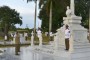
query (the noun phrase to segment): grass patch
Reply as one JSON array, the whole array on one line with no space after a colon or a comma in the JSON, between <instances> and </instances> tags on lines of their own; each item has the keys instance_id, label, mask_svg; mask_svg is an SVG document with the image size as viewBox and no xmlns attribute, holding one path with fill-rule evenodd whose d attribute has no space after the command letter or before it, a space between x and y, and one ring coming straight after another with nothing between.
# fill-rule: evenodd
<instances>
[{"instance_id":1,"label":"grass patch","mask_svg":"<svg viewBox=\"0 0 90 60\"><path fill-rule=\"evenodd\" d=\"M42 38L43 42L49 42L49 37L44 35L45 34L42 34ZM33 41L39 42L39 38L36 36L35 35L35 40ZM31 37L29 37L26 39L31 41Z\"/></svg>"},{"instance_id":2,"label":"grass patch","mask_svg":"<svg viewBox=\"0 0 90 60\"><path fill-rule=\"evenodd\" d=\"M43 33L42 35L42 39L43 37L42 41L44 45L48 44L49 40L49 37L44 35ZM6 45L0 45L0 47L14 47L16 45L14 44L10 44ZM34 42L35 45L38 45L39 44L39 40L37 36L36 35ZM31 43L27 43L25 44L21 44L21 46L27 46L25 45L29 46L30 44ZM0 40L4 41L4 37L0 37ZM27 39L28 40L30 41L31 39L30 35ZM11 37L9 37L10 40L9 41L14 39Z\"/></svg>"},{"instance_id":3,"label":"grass patch","mask_svg":"<svg viewBox=\"0 0 90 60\"><path fill-rule=\"evenodd\" d=\"M0 40L4 40L4 37L0 37Z\"/></svg>"},{"instance_id":4,"label":"grass patch","mask_svg":"<svg viewBox=\"0 0 90 60\"><path fill-rule=\"evenodd\" d=\"M8 44L4 45L0 45L0 48L11 47L15 47L15 44ZM21 47L29 46L31 44L20 44L20 48Z\"/></svg>"}]
</instances>

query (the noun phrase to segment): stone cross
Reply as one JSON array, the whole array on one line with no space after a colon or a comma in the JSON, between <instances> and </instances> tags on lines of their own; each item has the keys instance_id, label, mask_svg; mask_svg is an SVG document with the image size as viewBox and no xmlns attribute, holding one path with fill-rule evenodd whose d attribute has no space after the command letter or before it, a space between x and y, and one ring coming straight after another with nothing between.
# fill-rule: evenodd
<instances>
[{"instance_id":1,"label":"stone cross","mask_svg":"<svg viewBox=\"0 0 90 60\"><path fill-rule=\"evenodd\" d=\"M70 0L70 8L72 12L72 15L76 15L74 13L75 8L74 4L75 6L74 1L75 0Z\"/></svg>"}]
</instances>

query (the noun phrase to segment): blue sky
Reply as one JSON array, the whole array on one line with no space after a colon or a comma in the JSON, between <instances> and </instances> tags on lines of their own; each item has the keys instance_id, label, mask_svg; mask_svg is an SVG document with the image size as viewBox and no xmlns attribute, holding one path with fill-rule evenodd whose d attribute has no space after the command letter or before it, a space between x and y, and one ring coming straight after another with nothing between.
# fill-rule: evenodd
<instances>
[{"instance_id":1,"label":"blue sky","mask_svg":"<svg viewBox=\"0 0 90 60\"><path fill-rule=\"evenodd\" d=\"M0 6L1 6L5 5L11 7L9 8L14 9L20 13L20 16L22 16L22 20L23 22L22 26L16 25L16 27L25 28L26 28L26 24L29 28L33 28L34 26L34 14L35 4L36 3L32 2L27 3L27 0L0 0ZM41 24L41 19L40 21L38 17L37 17L36 24L37 28L39 26L40 28ZM37 6L37 16L38 16L39 10Z\"/></svg>"}]
</instances>

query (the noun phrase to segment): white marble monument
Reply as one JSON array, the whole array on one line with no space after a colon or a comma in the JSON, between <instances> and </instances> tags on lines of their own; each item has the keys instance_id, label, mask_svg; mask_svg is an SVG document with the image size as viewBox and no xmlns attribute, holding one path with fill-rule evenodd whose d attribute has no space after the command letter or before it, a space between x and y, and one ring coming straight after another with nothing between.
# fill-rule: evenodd
<instances>
[{"instance_id":1,"label":"white marble monument","mask_svg":"<svg viewBox=\"0 0 90 60\"><path fill-rule=\"evenodd\" d=\"M65 48L65 37L64 39L65 35L64 30L65 30L65 26L66 24L70 26L69 27L71 33L71 37L69 42L70 44L70 49L69 50L70 54L69 52L70 56L67 57L71 59L67 59L70 60L89 60L90 58L90 44L88 40L87 39L87 29L86 29L82 26L80 25L82 17L78 16L77 17L74 13L74 0L71 0L70 8L70 10L68 6L67 9L66 13L67 17L63 17L64 22L63 20L64 26L57 30L57 34L59 34L57 36L59 39L58 38L59 42L59 47L64 50Z\"/></svg>"}]
</instances>

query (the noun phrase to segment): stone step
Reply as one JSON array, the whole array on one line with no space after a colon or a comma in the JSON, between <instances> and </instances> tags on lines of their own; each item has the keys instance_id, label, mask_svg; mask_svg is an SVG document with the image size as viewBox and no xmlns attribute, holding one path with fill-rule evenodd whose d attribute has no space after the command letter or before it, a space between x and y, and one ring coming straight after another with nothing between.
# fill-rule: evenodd
<instances>
[{"instance_id":1,"label":"stone step","mask_svg":"<svg viewBox=\"0 0 90 60\"><path fill-rule=\"evenodd\" d=\"M90 48L90 45L74 45L74 47L75 49L80 48ZM61 48L65 48L65 46L63 45L61 46L59 47Z\"/></svg>"},{"instance_id":2,"label":"stone step","mask_svg":"<svg viewBox=\"0 0 90 60\"><path fill-rule=\"evenodd\" d=\"M74 49L79 51L79 53L81 49L83 51L88 51L84 49L89 49L90 51L90 46L86 45L80 46L82 45L77 45L79 46L74 46ZM42 47L45 47L43 48L49 49L53 49L54 51L55 47L50 45L46 45ZM61 47L57 48L60 50L65 50L65 46L63 46ZM80 50L79 50L79 49L80 49Z\"/></svg>"},{"instance_id":3,"label":"stone step","mask_svg":"<svg viewBox=\"0 0 90 60\"><path fill-rule=\"evenodd\" d=\"M90 46L85 45L87 46L82 46L78 45L80 46L74 46L74 49L81 48L90 48Z\"/></svg>"},{"instance_id":4,"label":"stone step","mask_svg":"<svg viewBox=\"0 0 90 60\"><path fill-rule=\"evenodd\" d=\"M90 46L86 45L80 46L82 45L77 45L79 46L74 46L74 51L75 53L84 52L90 52ZM44 47L43 45L43 48L48 49L55 50L55 48L54 47L49 45L45 45ZM63 51L65 51L65 47L63 46L64 47L59 47L58 50Z\"/></svg>"},{"instance_id":5,"label":"stone step","mask_svg":"<svg viewBox=\"0 0 90 60\"><path fill-rule=\"evenodd\" d=\"M71 59L74 60L90 60L90 56L88 57L77 58Z\"/></svg>"},{"instance_id":6,"label":"stone step","mask_svg":"<svg viewBox=\"0 0 90 60\"><path fill-rule=\"evenodd\" d=\"M73 44L76 45L90 45L90 43L75 43L77 44Z\"/></svg>"},{"instance_id":7,"label":"stone step","mask_svg":"<svg viewBox=\"0 0 90 60\"><path fill-rule=\"evenodd\" d=\"M78 49L74 49L74 52L77 53L89 52L90 52L90 48L80 48Z\"/></svg>"},{"instance_id":8,"label":"stone step","mask_svg":"<svg viewBox=\"0 0 90 60\"><path fill-rule=\"evenodd\" d=\"M84 58L88 57L86 58L90 57L90 51L86 52L84 52L78 53L72 53L71 57L74 59L83 58Z\"/></svg>"},{"instance_id":9,"label":"stone step","mask_svg":"<svg viewBox=\"0 0 90 60\"><path fill-rule=\"evenodd\" d=\"M67 51L63 50L64 51L59 51L56 53L54 53L54 50L49 50L51 49L42 48L44 49L38 49L40 50L37 49L35 50L43 54L45 54L57 56L65 58L70 56L71 55L71 58L76 59L80 60L78 59L84 58L85 60L86 56L88 59L88 55L90 58L90 51L86 50L88 51L80 52L76 53L74 50L75 53L71 53L71 54Z\"/></svg>"},{"instance_id":10,"label":"stone step","mask_svg":"<svg viewBox=\"0 0 90 60\"><path fill-rule=\"evenodd\" d=\"M74 50L83 50L84 52L85 49L89 49L90 51L90 46L89 48L87 47L77 47L75 48L74 46ZM64 50L66 48L64 47L60 47L59 50Z\"/></svg>"},{"instance_id":11,"label":"stone step","mask_svg":"<svg viewBox=\"0 0 90 60\"><path fill-rule=\"evenodd\" d=\"M90 47L90 43L75 43L74 46L79 46L79 45L81 46L86 45L84 46L89 45ZM59 46L64 46L66 44L61 45L60 43Z\"/></svg>"}]
</instances>

